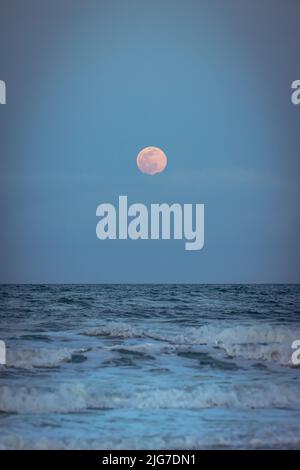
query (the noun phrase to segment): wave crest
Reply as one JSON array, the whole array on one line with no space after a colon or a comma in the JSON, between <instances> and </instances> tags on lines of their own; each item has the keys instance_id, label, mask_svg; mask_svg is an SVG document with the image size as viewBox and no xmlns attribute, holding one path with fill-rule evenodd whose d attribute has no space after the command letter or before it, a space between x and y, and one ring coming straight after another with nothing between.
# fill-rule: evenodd
<instances>
[{"instance_id":1,"label":"wave crest","mask_svg":"<svg viewBox=\"0 0 300 470\"><path fill-rule=\"evenodd\" d=\"M141 391L136 391L126 395L116 392L106 392L98 388L89 388L80 383L64 383L55 388L47 389L4 385L0 387L0 411L8 413L68 413L91 409L117 409L121 408L138 409L183 409L234 408L246 409L275 408L300 406L300 392L298 387L282 385L244 383L232 385L202 384L192 389L179 388L167 389L156 389L152 388Z\"/></svg>"},{"instance_id":2,"label":"wave crest","mask_svg":"<svg viewBox=\"0 0 300 470\"><path fill-rule=\"evenodd\" d=\"M9 349L7 352L7 367L25 369L31 369L37 367L52 368L58 366L62 363L71 361L74 353L83 352L83 350L77 351L66 348L53 349L47 348L37 348L33 349L15 349L17 350Z\"/></svg>"},{"instance_id":3,"label":"wave crest","mask_svg":"<svg viewBox=\"0 0 300 470\"><path fill-rule=\"evenodd\" d=\"M160 351L173 351L175 346L185 346L189 345L210 346L222 350L231 358L235 357L247 360L266 361L284 366L292 366L291 360L292 352L291 345L294 340L300 338L300 330L295 330L290 327L259 324L252 326L243 325L231 326L222 324L210 325L206 325L196 328L185 328L180 334L174 333L163 334L154 330L139 329L125 323L112 322L102 327L98 327L88 330L83 334L91 336L98 336L115 337L123 339L146 338L162 342L169 346L162 348L156 348ZM152 350L156 349L154 344L151 344Z\"/></svg>"}]
</instances>

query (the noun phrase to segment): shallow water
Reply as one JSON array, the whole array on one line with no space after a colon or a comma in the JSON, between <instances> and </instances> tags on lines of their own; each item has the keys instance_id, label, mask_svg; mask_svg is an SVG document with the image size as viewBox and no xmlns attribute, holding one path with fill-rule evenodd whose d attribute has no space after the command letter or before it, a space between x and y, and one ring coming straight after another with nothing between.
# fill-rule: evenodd
<instances>
[{"instance_id":1,"label":"shallow water","mask_svg":"<svg viewBox=\"0 0 300 470\"><path fill-rule=\"evenodd\" d=\"M300 337L300 286L296 285L88 285L14 286L0 286L0 339L5 340L7 348L7 366L0 366L0 448L110 448L175 448L300 448L300 368L293 367L291 361L291 343Z\"/></svg>"}]
</instances>

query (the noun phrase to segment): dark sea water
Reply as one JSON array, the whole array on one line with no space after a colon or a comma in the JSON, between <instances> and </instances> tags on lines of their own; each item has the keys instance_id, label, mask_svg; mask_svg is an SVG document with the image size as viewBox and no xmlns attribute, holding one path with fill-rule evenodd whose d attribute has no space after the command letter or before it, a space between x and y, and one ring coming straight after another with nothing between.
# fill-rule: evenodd
<instances>
[{"instance_id":1,"label":"dark sea water","mask_svg":"<svg viewBox=\"0 0 300 470\"><path fill-rule=\"evenodd\" d=\"M271 448L300 448L300 368L291 364L292 342L300 338L300 285L54 285L22 286L0 286L0 339L7 343L7 364L0 367L0 449L43 448L132 449Z\"/></svg>"}]
</instances>

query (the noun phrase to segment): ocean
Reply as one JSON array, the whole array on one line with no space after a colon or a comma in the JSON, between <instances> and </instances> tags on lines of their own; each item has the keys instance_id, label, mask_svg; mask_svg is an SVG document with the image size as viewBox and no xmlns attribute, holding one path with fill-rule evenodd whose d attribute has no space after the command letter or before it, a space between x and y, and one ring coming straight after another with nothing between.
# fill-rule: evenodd
<instances>
[{"instance_id":1,"label":"ocean","mask_svg":"<svg viewBox=\"0 0 300 470\"><path fill-rule=\"evenodd\" d=\"M0 340L5 340L7 364L0 366L0 449L293 449L300 449L300 368L292 364L292 342L300 339L300 285L191 285L0 285Z\"/></svg>"}]
</instances>

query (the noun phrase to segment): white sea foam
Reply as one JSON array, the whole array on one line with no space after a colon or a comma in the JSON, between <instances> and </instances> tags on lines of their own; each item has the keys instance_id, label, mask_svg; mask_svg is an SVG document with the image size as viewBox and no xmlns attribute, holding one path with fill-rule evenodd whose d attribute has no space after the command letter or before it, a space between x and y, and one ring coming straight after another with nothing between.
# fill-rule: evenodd
<instances>
[{"instance_id":1,"label":"white sea foam","mask_svg":"<svg viewBox=\"0 0 300 470\"><path fill-rule=\"evenodd\" d=\"M264 325L224 327L209 325L198 328L194 328L187 332L173 338L173 342L184 344L207 344L224 350L229 357L239 357L243 359L259 361L267 361L277 363L281 365L292 365L291 360L291 353L292 355L291 344L295 338L300 338L300 331L295 330L290 327Z\"/></svg>"},{"instance_id":2,"label":"white sea foam","mask_svg":"<svg viewBox=\"0 0 300 470\"><path fill-rule=\"evenodd\" d=\"M252 409L257 408L291 408L300 406L300 391L298 387L275 384L257 384L247 383L231 385L202 384L192 389L180 388L148 388L144 390L137 390L128 394L102 390L101 387L96 388L88 387L76 382L60 384L59 386L50 388L36 388L12 385L0 385L0 411L10 413L67 413L91 409L192 409L223 408Z\"/></svg>"},{"instance_id":3,"label":"white sea foam","mask_svg":"<svg viewBox=\"0 0 300 470\"><path fill-rule=\"evenodd\" d=\"M261 433L256 437L247 437L235 436L234 444L231 436L199 437L193 434L182 436L145 436L125 438L118 437L104 438L60 438L41 437L37 439L29 439L23 436L11 434L6 435L1 438L0 446L0 450L26 450L30 449L37 450L87 450L112 449L116 450L133 449L186 449L190 450L197 449L218 449L222 448L235 449L243 448L254 449L300 449L300 439L298 430L290 429L283 433L276 432L275 429L264 435Z\"/></svg>"},{"instance_id":4,"label":"white sea foam","mask_svg":"<svg viewBox=\"0 0 300 470\"><path fill-rule=\"evenodd\" d=\"M275 343L270 345L244 344L224 344L219 347L222 347L229 357L238 357L249 360L254 361L266 361L275 363L279 364L283 366L292 366L291 359L291 349L290 344L281 344Z\"/></svg>"},{"instance_id":5,"label":"white sea foam","mask_svg":"<svg viewBox=\"0 0 300 470\"><path fill-rule=\"evenodd\" d=\"M24 369L30 369L34 367L42 367L49 368L58 366L60 363L69 361L72 359L72 355L76 352L84 352L82 351L77 351L66 348L51 349L49 348L37 348L33 349L9 349L7 352L7 367L10 367Z\"/></svg>"},{"instance_id":6,"label":"white sea foam","mask_svg":"<svg viewBox=\"0 0 300 470\"><path fill-rule=\"evenodd\" d=\"M250 343L254 344L261 343L267 344L270 343L282 343L288 340L290 341L298 335L300 335L300 330L296 331L290 327L276 326L262 324L258 324L254 326L249 326L245 325L229 326L216 323L216 325L207 325L197 328L191 328L184 330L180 335L176 335L172 338L172 342L196 344L213 344L217 346L221 344L230 343L230 344L235 343L243 344Z\"/></svg>"},{"instance_id":7,"label":"white sea foam","mask_svg":"<svg viewBox=\"0 0 300 470\"><path fill-rule=\"evenodd\" d=\"M129 352L152 355L155 355L167 353L172 353L178 351L178 347L176 345L159 342L145 342L141 344L128 345L124 346L125 345L116 345L107 348L111 351L117 351L121 352L124 350Z\"/></svg>"},{"instance_id":8,"label":"white sea foam","mask_svg":"<svg viewBox=\"0 0 300 470\"><path fill-rule=\"evenodd\" d=\"M89 336L106 336L110 337L129 338L135 338L144 337L145 335L143 331L133 327L130 325L125 323L111 322L104 326L92 328L84 332L83 334Z\"/></svg>"},{"instance_id":9,"label":"white sea foam","mask_svg":"<svg viewBox=\"0 0 300 470\"><path fill-rule=\"evenodd\" d=\"M164 342L169 345L206 345L223 350L227 356L234 357L238 357L246 360L261 361L266 361L286 366L292 366L291 359L292 352L291 345L294 340L300 338L300 331L291 327L266 325L265 324L234 326L217 323L214 325L204 325L198 328L186 328L179 334L175 332L173 333L162 334L154 330L139 329L125 323L112 322L102 327L97 327L84 333L91 336L100 336L117 337L125 339L134 338L148 338ZM130 346L131 349L136 348L136 350L149 350L163 352L172 350L171 346L161 347L152 343L141 346Z\"/></svg>"},{"instance_id":10,"label":"white sea foam","mask_svg":"<svg viewBox=\"0 0 300 470\"><path fill-rule=\"evenodd\" d=\"M0 411L4 412L21 413L38 413L61 412L70 412L82 410L87 408L88 400L88 396L85 387L79 383L62 384L55 388L50 388L46 389L11 385L4 385L0 386Z\"/></svg>"}]
</instances>

